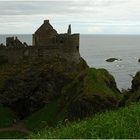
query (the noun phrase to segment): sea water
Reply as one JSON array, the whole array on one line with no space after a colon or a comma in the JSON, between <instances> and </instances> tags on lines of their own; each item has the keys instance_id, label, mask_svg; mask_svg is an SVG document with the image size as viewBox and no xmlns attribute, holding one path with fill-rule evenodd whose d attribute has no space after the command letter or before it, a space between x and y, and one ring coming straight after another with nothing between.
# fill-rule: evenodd
<instances>
[{"instance_id":1,"label":"sea water","mask_svg":"<svg viewBox=\"0 0 140 140\"><path fill-rule=\"evenodd\" d=\"M82 57L86 60L89 66L97 68L104 68L108 70L115 78L117 85L120 90L123 89L127 89L131 87L131 84L132 78L136 73L136 72L140 70L140 62L139 64L138 60L140 57L140 35L81 35L80 38L80 53ZM5 41L6 37L13 36L18 36L19 39L23 42L27 42L27 44L31 45L32 43L32 35L0 35L0 43L4 43L5 45ZM115 58L122 59L122 61L108 62L105 60L109 58Z\"/></svg>"}]
</instances>

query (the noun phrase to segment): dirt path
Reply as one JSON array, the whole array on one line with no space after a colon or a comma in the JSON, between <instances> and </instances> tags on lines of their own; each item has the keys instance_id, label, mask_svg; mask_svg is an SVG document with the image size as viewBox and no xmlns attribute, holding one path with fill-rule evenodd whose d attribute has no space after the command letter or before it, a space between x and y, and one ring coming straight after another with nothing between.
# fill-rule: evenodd
<instances>
[{"instance_id":1,"label":"dirt path","mask_svg":"<svg viewBox=\"0 0 140 140\"><path fill-rule=\"evenodd\" d=\"M19 123L14 124L10 127L4 128L0 128L0 132L9 131L17 131L22 132L28 134L32 133L28 130L23 122L19 122Z\"/></svg>"}]
</instances>

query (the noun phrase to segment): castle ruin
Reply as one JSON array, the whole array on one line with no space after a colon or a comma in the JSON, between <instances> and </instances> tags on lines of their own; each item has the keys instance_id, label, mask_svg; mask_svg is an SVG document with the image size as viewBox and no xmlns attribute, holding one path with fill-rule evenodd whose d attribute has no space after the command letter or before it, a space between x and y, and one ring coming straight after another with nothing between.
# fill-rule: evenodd
<instances>
[{"instance_id":1,"label":"castle ruin","mask_svg":"<svg viewBox=\"0 0 140 140\"><path fill-rule=\"evenodd\" d=\"M6 40L6 46L2 44L0 46L0 62L16 63L20 63L21 62L25 59L30 61L39 58L46 59L50 59L54 57L60 57L65 59L68 61L72 61L78 63L79 63L80 58L79 49L79 34L71 34L71 25L69 25L67 32L67 33L62 34L58 34L57 32L52 26L49 22L49 20L45 20L43 24L37 30L33 35L32 40L32 46L28 46L25 42L23 43L16 37L8 37Z\"/></svg>"}]
</instances>

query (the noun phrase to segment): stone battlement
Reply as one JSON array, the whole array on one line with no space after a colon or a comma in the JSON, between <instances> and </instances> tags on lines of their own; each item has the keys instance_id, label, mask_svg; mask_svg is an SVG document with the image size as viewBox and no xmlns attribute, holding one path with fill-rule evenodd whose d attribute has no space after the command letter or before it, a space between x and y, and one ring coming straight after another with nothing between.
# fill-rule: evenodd
<instances>
[{"instance_id":1,"label":"stone battlement","mask_svg":"<svg viewBox=\"0 0 140 140\"><path fill-rule=\"evenodd\" d=\"M25 42L23 43L16 37L10 37L6 38L6 47L4 44L0 44L0 53L1 63L3 59L5 63L6 62L13 63L18 63L25 59L30 61L31 60L39 58L46 59L50 59L57 56L61 57L69 61L73 61L78 63L80 58L79 49L79 34L71 34L71 25L69 25L67 32L68 33L62 34L58 34L57 32L49 22L49 20L45 20L44 22L37 30L33 35L33 42L32 46L28 46Z\"/></svg>"}]
</instances>

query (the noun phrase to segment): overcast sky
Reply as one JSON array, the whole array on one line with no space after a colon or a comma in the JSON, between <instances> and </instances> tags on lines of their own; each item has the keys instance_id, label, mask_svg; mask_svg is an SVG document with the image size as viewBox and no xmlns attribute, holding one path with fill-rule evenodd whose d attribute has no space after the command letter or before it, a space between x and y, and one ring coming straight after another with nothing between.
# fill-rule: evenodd
<instances>
[{"instance_id":1,"label":"overcast sky","mask_svg":"<svg viewBox=\"0 0 140 140\"><path fill-rule=\"evenodd\" d=\"M41 25L44 19L49 19L54 27L59 32L65 32L69 23L72 23L72 32L79 32L85 34L140 34L140 0L52 0L36 1L38 0L31 1L27 0L23 1L19 0L14 1L12 0L6 0L4 1L0 0L0 34L23 33L27 34L32 33Z\"/></svg>"}]
</instances>

